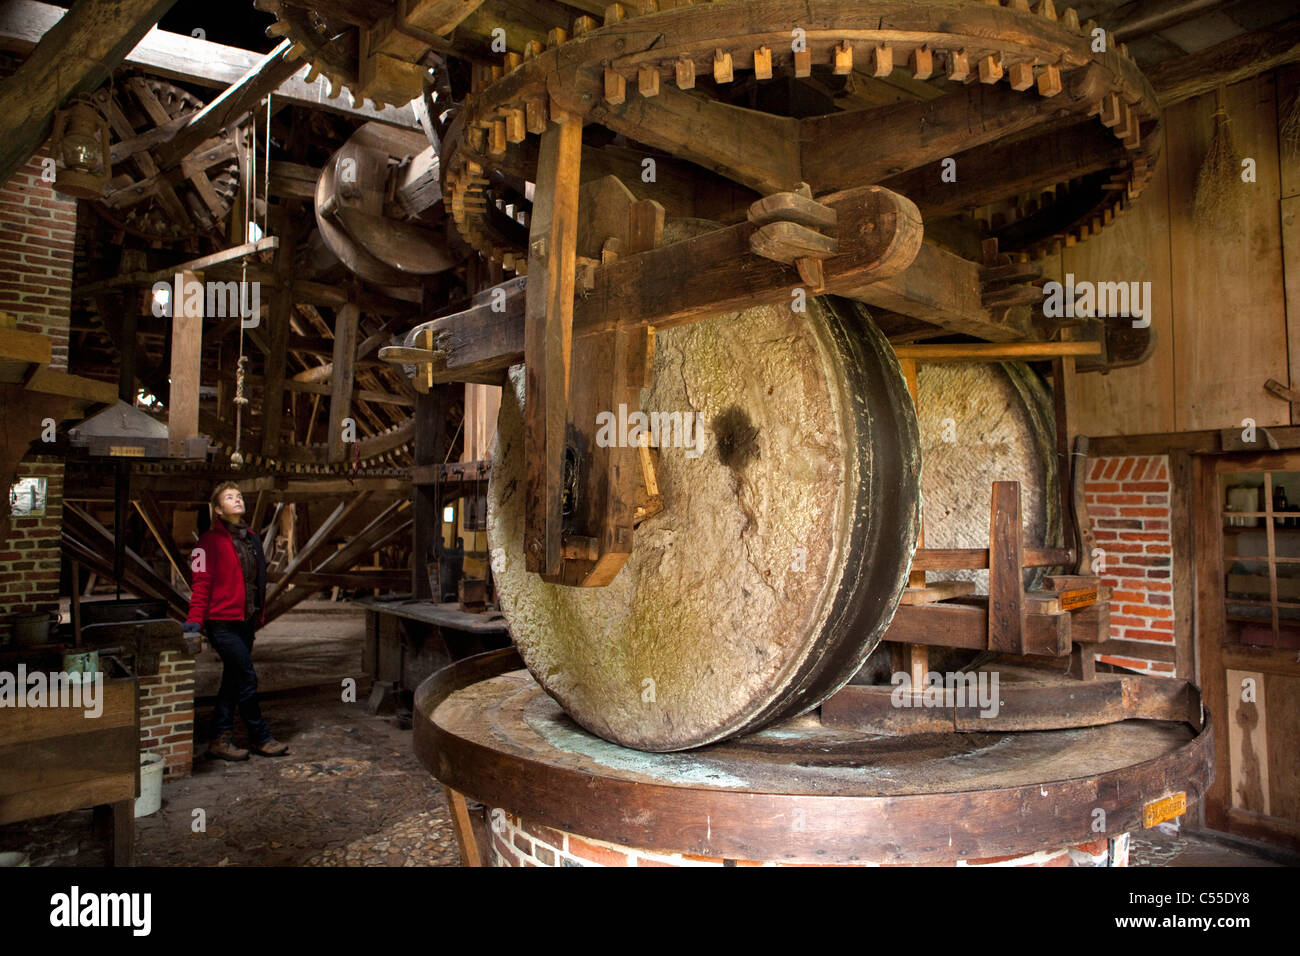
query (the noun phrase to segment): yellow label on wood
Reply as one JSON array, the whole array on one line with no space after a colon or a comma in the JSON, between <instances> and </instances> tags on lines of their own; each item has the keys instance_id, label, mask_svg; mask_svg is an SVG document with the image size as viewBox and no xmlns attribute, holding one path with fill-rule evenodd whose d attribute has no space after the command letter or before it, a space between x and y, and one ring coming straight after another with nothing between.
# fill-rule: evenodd
<instances>
[{"instance_id":1,"label":"yellow label on wood","mask_svg":"<svg viewBox=\"0 0 1300 956\"><path fill-rule=\"evenodd\" d=\"M1187 808L1186 792L1181 791L1170 796L1148 803L1144 808L1144 828L1152 828L1159 824L1176 818L1184 814Z\"/></svg>"},{"instance_id":2,"label":"yellow label on wood","mask_svg":"<svg viewBox=\"0 0 1300 956\"><path fill-rule=\"evenodd\" d=\"M1061 610L1066 611L1093 605L1097 600L1097 588L1079 589L1061 592L1059 599Z\"/></svg>"},{"instance_id":3,"label":"yellow label on wood","mask_svg":"<svg viewBox=\"0 0 1300 956\"><path fill-rule=\"evenodd\" d=\"M140 446L110 446L109 452L110 456L117 457L139 457L141 458L145 456L145 449Z\"/></svg>"}]
</instances>

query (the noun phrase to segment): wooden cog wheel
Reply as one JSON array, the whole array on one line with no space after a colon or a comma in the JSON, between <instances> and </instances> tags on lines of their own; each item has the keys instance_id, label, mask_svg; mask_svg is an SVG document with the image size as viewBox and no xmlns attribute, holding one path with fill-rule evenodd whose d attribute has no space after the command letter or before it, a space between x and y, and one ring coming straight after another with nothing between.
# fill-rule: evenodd
<instances>
[{"instance_id":1,"label":"wooden cog wheel","mask_svg":"<svg viewBox=\"0 0 1300 956\"><path fill-rule=\"evenodd\" d=\"M112 90L100 89L93 98L109 120L113 157L113 175L102 199L92 203L97 212L111 224L129 233L154 242L175 242L208 234L224 244L224 227L241 180L235 136L227 129L201 145L181 163L163 170L148 146L149 134L161 127L173 126L204 107L203 102L189 92L155 77L134 76Z\"/></svg>"},{"instance_id":2,"label":"wooden cog wheel","mask_svg":"<svg viewBox=\"0 0 1300 956\"><path fill-rule=\"evenodd\" d=\"M584 15L568 30L554 29L546 45L534 41L493 67L452 124L444 146L444 198L460 231L480 253L525 272L526 250L489 226L485 189L494 170L531 179L532 136L569 117L605 126L630 140L690 161L765 194L794 190L802 180L818 195L879 183L913 200L927 219L974 214L1002 250L1028 258L1082 240L1112 222L1143 189L1151 174L1158 109L1155 94L1121 43L1048 0L1031 7L1027 0L915 3L832 0L805 4L792 19L790 4L774 0L656 8L654 3L611 4L602 25ZM809 92L876 80L896 94L877 104L842 110L828 96L822 109L794 102ZM945 163L954 161L956 178L944 177Z\"/></svg>"}]
</instances>

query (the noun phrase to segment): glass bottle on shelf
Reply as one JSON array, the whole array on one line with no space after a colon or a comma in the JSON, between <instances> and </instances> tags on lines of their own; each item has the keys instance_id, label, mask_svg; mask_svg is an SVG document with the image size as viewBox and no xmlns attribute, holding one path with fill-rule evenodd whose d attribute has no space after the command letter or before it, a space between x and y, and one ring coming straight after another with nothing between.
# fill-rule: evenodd
<instances>
[{"instance_id":1,"label":"glass bottle on shelf","mask_svg":"<svg viewBox=\"0 0 1300 956\"><path fill-rule=\"evenodd\" d=\"M1285 527L1286 518L1281 517L1275 517L1289 510L1284 486L1278 485L1273 489L1273 506L1275 527Z\"/></svg>"}]
</instances>

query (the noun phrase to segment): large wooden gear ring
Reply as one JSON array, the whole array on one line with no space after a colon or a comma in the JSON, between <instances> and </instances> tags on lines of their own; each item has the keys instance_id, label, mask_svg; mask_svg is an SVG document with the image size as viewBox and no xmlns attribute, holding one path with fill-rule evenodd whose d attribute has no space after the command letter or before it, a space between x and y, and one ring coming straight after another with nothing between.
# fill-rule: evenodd
<instances>
[{"instance_id":1,"label":"large wooden gear ring","mask_svg":"<svg viewBox=\"0 0 1300 956\"><path fill-rule=\"evenodd\" d=\"M918 526L920 465L916 416L893 351L859 304L829 297L808 300L806 313L766 306L659 333L652 386L641 393L644 411L702 413L707 437L702 455L673 446L658 450L657 477L665 508L637 527L633 552L613 583L600 589L548 584L523 567L523 377L516 368L503 396L489 497L491 563L506 620L522 656L538 683L583 727L609 740L646 751L677 751L729 738L813 708L850 679L879 641L906 584Z\"/></svg>"}]
</instances>

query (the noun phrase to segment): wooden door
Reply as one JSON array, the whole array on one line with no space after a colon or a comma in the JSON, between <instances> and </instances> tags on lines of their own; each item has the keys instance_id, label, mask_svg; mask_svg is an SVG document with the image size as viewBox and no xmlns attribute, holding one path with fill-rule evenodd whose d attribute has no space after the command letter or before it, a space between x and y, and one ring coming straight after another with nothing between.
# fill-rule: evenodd
<instances>
[{"instance_id":1,"label":"wooden door","mask_svg":"<svg viewBox=\"0 0 1300 956\"><path fill-rule=\"evenodd\" d=\"M1216 726L1216 779L1205 800L1206 823L1213 828L1300 849L1300 453L1275 453L1251 457L1235 456L1201 460L1198 468L1197 609L1201 685Z\"/></svg>"}]
</instances>

